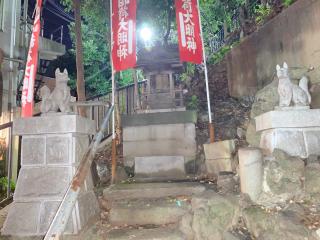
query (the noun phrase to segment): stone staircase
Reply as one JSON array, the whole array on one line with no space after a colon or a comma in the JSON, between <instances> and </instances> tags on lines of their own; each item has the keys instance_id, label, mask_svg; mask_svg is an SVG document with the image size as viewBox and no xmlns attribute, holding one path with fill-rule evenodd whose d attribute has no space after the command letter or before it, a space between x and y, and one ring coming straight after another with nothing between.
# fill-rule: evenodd
<instances>
[{"instance_id":1,"label":"stone staircase","mask_svg":"<svg viewBox=\"0 0 320 240\"><path fill-rule=\"evenodd\" d=\"M106 214L108 215L108 222L114 229L108 232L105 237L111 240L133 239L146 240L166 240L185 239L183 234L179 229L179 223L182 217L187 214L191 209L190 200L191 196L199 194L205 191L205 187L198 183L190 183L144 183L120 184L112 186L104 190L104 199L108 205Z\"/></svg>"}]
</instances>

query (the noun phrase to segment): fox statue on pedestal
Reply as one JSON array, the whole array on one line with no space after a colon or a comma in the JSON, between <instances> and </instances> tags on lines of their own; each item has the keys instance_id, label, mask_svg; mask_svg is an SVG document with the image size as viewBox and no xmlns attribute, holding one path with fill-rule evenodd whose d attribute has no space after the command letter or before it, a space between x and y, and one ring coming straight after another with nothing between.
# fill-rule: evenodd
<instances>
[{"instance_id":1,"label":"fox statue on pedestal","mask_svg":"<svg viewBox=\"0 0 320 240\"><path fill-rule=\"evenodd\" d=\"M40 90L40 94L42 99L41 108L40 106L41 113L56 112L60 111L64 113L67 113L71 111L70 106L71 97L70 93L70 89L67 84L69 80L68 73L66 69L62 72L60 72L59 68L55 70L56 81L56 85L51 94L50 90L47 86L43 86Z\"/></svg>"},{"instance_id":2,"label":"fox statue on pedestal","mask_svg":"<svg viewBox=\"0 0 320 240\"><path fill-rule=\"evenodd\" d=\"M299 82L299 85L292 83L289 74L289 69L287 63L284 63L282 67L278 65L276 67L278 79L279 79L278 91L280 98L279 106L282 107L289 107L292 102L294 106L302 107L305 106L309 106L311 102L311 96L308 89L308 78L304 75Z\"/></svg>"}]
</instances>

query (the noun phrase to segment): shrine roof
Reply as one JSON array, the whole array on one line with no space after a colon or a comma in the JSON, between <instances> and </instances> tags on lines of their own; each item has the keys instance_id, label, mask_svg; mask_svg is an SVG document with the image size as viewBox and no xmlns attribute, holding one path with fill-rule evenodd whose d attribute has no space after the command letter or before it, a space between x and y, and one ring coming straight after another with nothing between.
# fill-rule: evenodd
<instances>
[{"instance_id":1,"label":"shrine roof","mask_svg":"<svg viewBox=\"0 0 320 240\"><path fill-rule=\"evenodd\" d=\"M138 53L137 65L136 68L140 68L146 71L165 70L169 70L178 71L182 70L183 65L180 61L178 46L177 44L174 44L165 46L161 45L157 45L151 48L144 48L139 50Z\"/></svg>"}]
</instances>

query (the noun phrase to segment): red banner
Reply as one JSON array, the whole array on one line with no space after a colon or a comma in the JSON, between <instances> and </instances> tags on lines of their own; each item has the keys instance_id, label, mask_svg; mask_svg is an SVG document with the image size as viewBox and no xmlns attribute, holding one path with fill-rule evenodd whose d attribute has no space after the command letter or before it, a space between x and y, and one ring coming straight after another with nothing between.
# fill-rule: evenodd
<instances>
[{"instance_id":1,"label":"red banner","mask_svg":"<svg viewBox=\"0 0 320 240\"><path fill-rule=\"evenodd\" d=\"M30 41L25 72L23 84L22 97L21 96L22 108L22 117L33 117L33 109L34 89L34 85L35 79L37 72L38 58L38 54L39 38L41 27L40 20L40 16L42 4L42 0L37 0L37 4L36 11L33 28Z\"/></svg>"},{"instance_id":2,"label":"red banner","mask_svg":"<svg viewBox=\"0 0 320 240\"><path fill-rule=\"evenodd\" d=\"M119 71L134 67L136 64L136 0L112 0L112 56L113 66L115 71Z\"/></svg>"},{"instance_id":3,"label":"red banner","mask_svg":"<svg viewBox=\"0 0 320 240\"><path fill-rule=\"evenodd\" d=\"M203 53L200 26L199 11L198 7L197 0L175 0L176 14L178 33L179 46L180 56L181 61L192 62L192 63L201 64L203 60Z\"/></svg>"}]
</instances>

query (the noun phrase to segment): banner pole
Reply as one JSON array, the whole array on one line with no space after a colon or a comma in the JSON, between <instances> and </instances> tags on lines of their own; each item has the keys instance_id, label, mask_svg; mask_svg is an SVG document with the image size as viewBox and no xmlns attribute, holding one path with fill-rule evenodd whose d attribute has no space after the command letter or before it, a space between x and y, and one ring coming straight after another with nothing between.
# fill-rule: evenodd
<instances>
[{"instance_id":1,"label":"banner pole","mask_svg":"<svg viewBox=\"0 0 320 240\"><path fill-rule=\"evenodd\" d=\"M115 90L116 92L115 85L115 74L113 65L112 54L112 44L113 38L112 19L112 10L113 6L112 4L112 0L110 0L110 33L111 37L110 42L110 60L112 76L112 106L116 105L115 104ZM113 184L115 180L116 176L116 143L115 124L115 108L112 113L112 172L111 183Z\"/></svg>"},{"instance_id":2,"label":"banner pole","mask_svg":"<svg viewBox=\"0 0 320 240\"><path fill-rule=\"evenodd\" d=\"M203 32L202 28L201 13L200 9L199 0L196 0L199 13L199 20L201 39L202 43L203 57L203 61L205 77L206 88L207 102L208 109L209 123L209 127L210 141L212 144L215 140L214 131L214 126L212 120L211 107L210 100L210 96L208 78L208 73L207 66L205 49Z\"/></svg>"}]
</instances>

